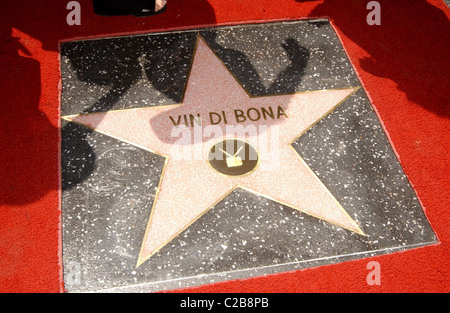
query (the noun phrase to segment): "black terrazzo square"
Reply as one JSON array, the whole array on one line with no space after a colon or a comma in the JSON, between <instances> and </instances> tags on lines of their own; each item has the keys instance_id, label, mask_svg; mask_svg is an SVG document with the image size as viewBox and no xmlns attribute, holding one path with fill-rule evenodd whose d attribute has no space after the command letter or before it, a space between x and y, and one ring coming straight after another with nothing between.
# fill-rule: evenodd
<instances>
[{"instance_id":1,"label":"black terrazzo square","mask_svg":"<svg viewBox=\"0 0 450 313\"><path fill-rule=\"evenodd\" d=\"M64 277L65 287L69 292L111 291L138 292L156 291L261 275L335 263L399 251L436 243L437 239L395 155L364 90L360 88L294 142L292 146L346 211L364 232L365 237L243 189L237 188L137 268L137 261L165 162L164 157L67 120L62 120L62 220ZM333 29L327 20L322 19L219 27L68 42L61 43L61 71L62 77L61 116L176 104L182 101L199 34L245 89L254 97L333 89L354 88L361 85Z\"/></svg>"}]
</instances>

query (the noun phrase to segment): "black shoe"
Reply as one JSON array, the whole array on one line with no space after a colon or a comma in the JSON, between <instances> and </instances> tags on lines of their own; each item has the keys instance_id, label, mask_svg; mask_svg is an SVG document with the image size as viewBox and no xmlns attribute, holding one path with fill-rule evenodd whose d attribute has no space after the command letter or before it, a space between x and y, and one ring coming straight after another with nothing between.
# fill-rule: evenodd
<instances>
[{"instance_id":1,"label":"black shoe","mask_svg":"<svg viewBox=\"0 0 450 313\"><path fill-rule=\"evenodd\" d=\"M155 11L155 0L152 0L153 4L151 7L152 9L147 8L143 8L140 12L134 13L131 14L138 17L140 17L151 16L165 12L167 6L167 2L162 8L157 11Z\"/></svg>"},{"instance_id":2,"label":"black shoe","mask_svg":"<svg viewBox=\"0 0 450 313\"><path fill-rule=\"evenodd\" d=\"M99 15L108 16L124 15L145 16L149 16L161 13L165 11L167 4L164 7L157 11L155 11L155 0L93 0L94 13Z\"/></svg>"}]
</instances>

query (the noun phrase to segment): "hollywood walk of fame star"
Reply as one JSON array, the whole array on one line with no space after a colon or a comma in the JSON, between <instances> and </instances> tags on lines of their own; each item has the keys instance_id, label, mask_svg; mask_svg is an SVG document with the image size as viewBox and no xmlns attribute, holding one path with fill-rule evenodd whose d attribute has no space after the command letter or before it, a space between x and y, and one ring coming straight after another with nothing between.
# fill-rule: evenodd
<instances>
[{"instance_id":1,"label":"hollywood walk of fame star","mask_svg":"<svg viewBox=\"0 0 450 313\"><path fill-rule=\"evenodd\" d=\"M239 187L364 236L357 224L345 211L334 197L292 147L291 143L360 88L350 88L334 90L325 90L261 97L250 96L199 35L182 103L175 105L161 106L68 116L64 119L80 124L112 137L166 157L165 163L142 244L137 264L139 266L197 220L217 203ZM276 140L278 149L276 165L261 144L271 131L277 134ZM199 129L203 131L202 139L180 143L180 134L185 129ZM180 157L180 146L193 148L204 158ZM245 127L256 126L245 136L230 131L232 125ZM210 159L211 153L222 158ZM214 131L205 132L214 125Z\"/></svg>"}]
</instances>

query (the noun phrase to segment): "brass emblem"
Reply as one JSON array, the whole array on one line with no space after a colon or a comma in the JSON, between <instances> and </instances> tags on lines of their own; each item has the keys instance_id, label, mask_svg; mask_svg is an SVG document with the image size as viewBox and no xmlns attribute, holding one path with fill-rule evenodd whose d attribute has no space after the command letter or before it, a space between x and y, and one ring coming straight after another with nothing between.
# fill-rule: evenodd
<instances>
[{"instance_id":1,"label":"brass emblem","mask_svg":"<svg viewBox=\"0 0 450 313\"><path fill-rule=\"evenodd\" d=\"M240 139L227 139L217 143L211 147L208 157L208 160L212 168L222 174L230 176L243 176L249 174L255 170L259 162L258 151L249 143Z\"/></svg>"}]
</instances>

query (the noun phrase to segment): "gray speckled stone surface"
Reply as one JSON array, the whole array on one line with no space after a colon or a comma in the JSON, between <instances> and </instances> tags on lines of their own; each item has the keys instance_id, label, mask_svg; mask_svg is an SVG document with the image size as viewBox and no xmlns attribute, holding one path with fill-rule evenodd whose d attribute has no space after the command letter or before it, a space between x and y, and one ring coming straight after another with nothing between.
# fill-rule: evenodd
<instances>
[{"instance_id":1,"label":"gray speckled stone surface","mask_svg":"<svg viewBox=\"0 0 450 313\"><path fill-rule=\"evenodd\" d=\"M121 291L138 292L163 290L316 266L398 251L435 243L436 238L373 110L364 90L360 89L292 144L294 148L368 236L361 236L241 189L235 190L138 268L136 263L165 158L67 121L62 121L62 187L63 256L65 287L70 292L103 291ZM66 115L169 104L180 102L188 75L196 38L199 32L251 95L272 95L311 90L361 86L334 31L326 20L258 24L70 42L61 44L62 94L62 116Z\"/></svg>"}]
</instances>

